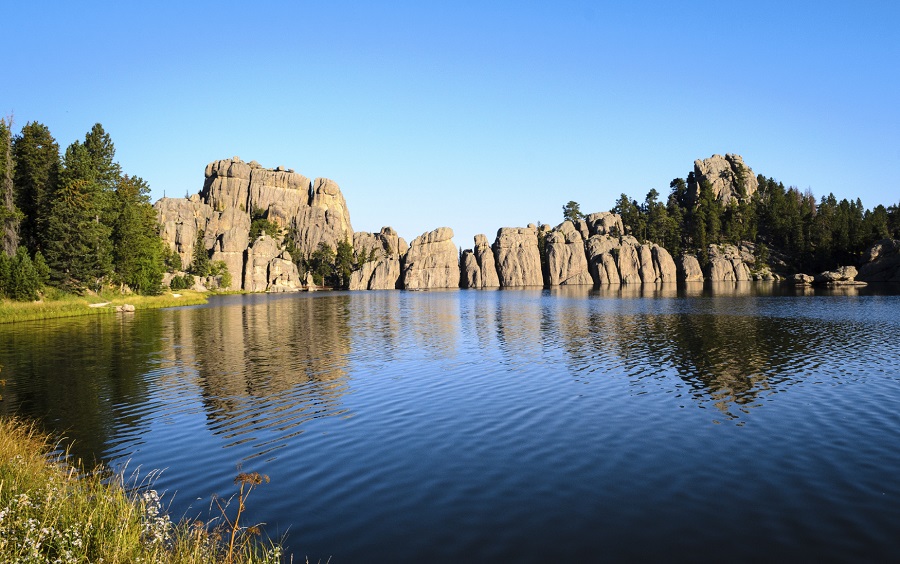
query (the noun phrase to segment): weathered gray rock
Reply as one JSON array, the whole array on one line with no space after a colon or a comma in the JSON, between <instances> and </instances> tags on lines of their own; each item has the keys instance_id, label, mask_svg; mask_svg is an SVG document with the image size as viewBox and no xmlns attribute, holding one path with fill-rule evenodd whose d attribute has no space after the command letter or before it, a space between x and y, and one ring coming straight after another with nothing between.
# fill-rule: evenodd
<instances>
[{"instance_id":1,"label":"weathered gray rock","mask_svg":"<svg viewBox=\"0 0 900 564\"><path fill-rule=\"evenodd\" d=\"M552 232L547 235L545 240L547 256L549 282L551 286L566 285L578 285L593 284L594 282L589 270L584 243L581 233L571 221L565 221Z\"/></svg>"},{"instance_id":2,"label":"weathered gray rock","mask_svg":"<svg viewBox=\"0 0 900 564\"><path fill-rule=\"evenodd\" d=\"M831 271L827 271L822 273L815 277L815 282L828 285L865 285L865 282L858 282L855 280L858 273L857 269L852 266L843 266Z\"/></svg>"},{"instance_id":3,"label":"weathered gray rock","mask_svg":"<svg viewBox=\"0 0 900 564\"><path fill-rule=\"evenodd\" d=\"M723 157L716 154L707 159L694 161L693 181L689 185L689 194L693 202L697 201L702 183L707 181L710 185L714 196L725 205L735 199L743 200L751 197L758 190L758 181L755 174L744 162L741 155L727 154Z\"/></svg>"},{"instance_id":4,"label":"weathered gray rock","mask_svg":"<svg viewBox=\"0 0 900 564\"><path fill-rule=\"evenodd\" d=\"M179 255L183 266L187 267L192 261L194 247L198 231L206 228L207 224L215 214L210 206L200 201L200 198L196 196L190 199L176 198L162 198L154 205L160 225L160 236L170 249L174 249Z\"/></svg>"},{"instance_id":5,"label":"weathered gray rock","mask_svg":"<svg viewBox=\"0 0 900 564\"><path fill-rule=\"evenodd\" d=\"M481 284L480 288L495 288L500 286L500 282L497 270L494 254L487 238L484 234L479 234L474 237L474 245L473 254L480 272Z\"/></svg>"},{"instance_id":6,"label":"weathered gray rock","mask_svg":"<svg viewBox=\"0 0 900 564\"><path fill-rule=\"evenodd\" d=\"M751 279L749 267L743 262L741 252L735 245L717 245L713 244L708 247L709 266L708 267L707 277L712 281L747 281Z\"/></svg>"},{"instance_id":7,"label":"weathered gray rock","mask_svg":"<svg viewBox=\"0 0 900 564\"><path fill-rule=\"evenodd\" d=\"M499 228L493 247L499 281L501 286L508 287L535 286L543 286L543 277L537 239L537 227L528 227L526 228Z\"/></svg>"},{"instance_id":8,"label":"weathered gray rock","mask_svg":"<svg viewBox=\"0 0 900 564\"><path fill-rule=\"evenodd\" d=\"M885 239L878 242L868 249L864 256L856 279L871 282L900 282L900 240L894 239Z\"/></svg>"},{"instance_id":9,"label":"weathered gray rock","mask_svg":"<svg viewBox=\"0 0 900 564\"><path fill-rule=\"evenodd\" d=\"M317 288L311 272L308 272L305 279L304 284L306 290L311 292L317 290Z\"/></svg>"},{"instance_id":10,"label":"weathered gray rock","mask_svg":"<svg viewBox=\"0 0 900 564\"><path fill-rule=\"evenodd\" d=\"M479 289L483 287L481 269L477 262L473 251L469 249L463 251L460 261L460 287L466 289Z\"/></svg>"},{"instance_id":11,"label":"weathered gray rock","mask_svg":"<svg viewBox=\"0 0 900 564\"><path fill-rule=\"evenodd\" d=\"M695 282L704 280L704 276L698 260L694 255L683 255L680 259L677 265L678 269L678 275L681 280L687 282Z\"/></svg>"},{"instance_id":12,"label":"weathered gray rock","mask_svg":"<svg viewBox=\"0 0 900 564\"><path fill-rule=\"evenodd\" d=\"M792 276L789 280L792 283L796 285L811 285L814 281L814 276L805 274L799 273Z\"/></svg>"},{"instance_id":13,"label":"weathered gray rock","mask_svg":"<svg viewBox=\"0 0 900 564\"><path fill-rule=\"evenodd\" d=\"M669 252L664 248L655 244L651 247L654 269L657 277L656 281L664 283L676 282L677 278L677 269L674 261Z\"/></svg>"},{"instance_id":14,"label":"weathered gray rock","mask_svg":"<svg viewBox=\"0 0 900 564\"><path fill-rule=\"evenodd\" d=\"M616 263L618 267L620 279L622 284L633 284L642 282L640 271L640 258L638 250L639 246L636 241L623 241L618 250L618 255Z\"/></svg>"},{"instance_id":15,"label":"weathered gray rock","mask_svg":"<svg viewBox=\"0 0 900 564\"><path fill-rule=\"evenodd\" d=\"M243 276L243 286L245 290L252 292L270 291L275 292L296 291L301 287L301 283L298 271L289 254L281 249L276 240L265 234L252 243L246 252L245 270Z\"/></svg>"},{"instance_id":16,"label":"weathered gray rock","mask_svg":"<svg viewBox=\"0 0 900 564\"><path fill-rule=\"evenodd\" d=\"M610 212L599 212L587 215L585 220L590 236L599 235L609 235L613 237L618 237L625 234L624 227L620 215Z\"/></svg>"},{"instance_id":17,"label":"weathered gray rock","mask_svg":"<svg viewBox=\"0 0 900 564\"><path fill-rule=\"evenodd\" d=\"M403 287L410 290L444 288L455 288L459 286L460 274L457 250L452 240L453 232L449 227L442 227L430 232L424 233L412 241L402 263L402 281Z\"/></svg>"},{"instance_id":18,"label":"weathered gray rock","mask_svg":"<svg viewBox=\"0 0 900 564\"><path fill-rule=\"evenodd\" d=\"M398 236L395 230L390 227L383 227L379 233L358 232L354 233L353 240L354 253L359 268L352 273L349 286L349 290L363 290L394 289L400 287L401 267L401 256L408 250L408 246L403 238Z\"/></svg>"},{"instance_id":19,"label":"weathered gray rock","mask_svg":"<svg viewBox=\"0 0 900 564\"><path fill-rule=\"evenodd\" d=\"M244 163L239 157L211 162L206 168L204 185L200 193L185 199L163 198L155 204L159 219L163 241L178 253L184 266L190 265L198 231L204 231L204 244L213 261L224 261L232 278L230 289L260 291L263 285L262 264L248 264L249 256L262 261L258 255L261 247L252 253L247 252L254 243L249 240L251 217L263 217L294 233L298 251L306 259L323 243L334 249L340 241L353 241L353 232L345 200L337 184L321 177L312 182L306 177L287 168L265 169L256 162ZM287 264L271 263L271 267L280 272L272 278L265 278L265 285L271 291L290 289L297 283ZM276 240L276 251L284 251L283 239Z\"/></svg>"}]
</instances>

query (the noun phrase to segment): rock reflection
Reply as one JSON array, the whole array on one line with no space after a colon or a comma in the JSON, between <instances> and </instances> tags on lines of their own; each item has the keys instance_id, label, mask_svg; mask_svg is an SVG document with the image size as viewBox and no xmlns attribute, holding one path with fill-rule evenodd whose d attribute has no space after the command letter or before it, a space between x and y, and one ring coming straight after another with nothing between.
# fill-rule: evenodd
<instances>
[{"instance_id":1,"label":"rock reflection","mask_svg":"<svg viewBox=\"0 0 900 564\"><path fill-rule=\"evenodd\" d=\"M254 296L244 297L241 304L174 312L167 339L174 343L168 358L172 368L167 378L161 379L170 396L178 396L183 388L193 382L199 390L210 429L233 440L232 444L249 443L247 458L269 453L279 442L301 431L298 426L312 419L343 414L341 399L345 391L350 341L348 308L349 296L338 294L318 297L296 297L260 299Z\"/></svg>"},{"instance_id":2,"label":"rock reflection","mask_svg":"<svg viewBox=\"0 0 900 564\"><path fill-rule=\"evenodd\" d=\"M754 300L737 302L732 298L756 294L760 289L742 284L729 283L706 291L719 297L698 300L693 297L672 300L670 289L646 289L635 295L632 289L603 288L591 291L591 296L624 298L592 302L588 308L584 302L574 301L559 308L555 316L555 330L544 335L544 339L559 340L566 353L571 372L579 379L589 380L591 375L625 373L635 386L643 387L646 381L664 382L674 376L690 387L692 398L702 404L711 403L723 413L734 416L733 409L744 410L757 404L762 397L785 388L801 379L795 376L810 363L821 335L799 320L771 318L756 311L760 302ZM650 294L657 298L634 301L630 297L647 298ZM771 290L762 288L763 295Z\"/></svg>"}]
</instances>

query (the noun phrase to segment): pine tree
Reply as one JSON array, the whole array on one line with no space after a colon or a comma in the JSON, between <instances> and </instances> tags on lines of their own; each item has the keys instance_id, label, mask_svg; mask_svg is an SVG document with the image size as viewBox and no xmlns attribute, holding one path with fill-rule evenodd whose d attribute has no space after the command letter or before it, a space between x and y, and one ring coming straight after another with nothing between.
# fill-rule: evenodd
<instances>
[{"instance_id":1,"label":"pine tree","mask_svg":"<svg viewBox=\"0 0 900 564\"><path fill-rule=\"evenodd\" d=\"M72 291L99 290L106 279L112 272L112 253L111 228L103 220L105 204L101 186L97 181L98 174L89 151L85 146L76 141L67 148L60 177L60 184L52 199L46 219L46 228L42 234L46 259L51 271L51 282Z\"/></svg>"},{"instance_id":2,"label":"pine tree","mask_svg":"<svg viewBox=\"0 0 900 564\"><path fill-rule=\"evenodd\" d=\"M205 234L204 230L199 230L197 236L193 250L192 261L190 270L192 274L203 277L208 276L210 272L210 257L205 245Z\"/></svg>"},{"instance_id":3,"label":"pine tree","mask_svg":"<svg viewBox=\"0 0 900 564\"><path fill-rule=\"evenodd\" d=\"M156 214L149 201L149 187L140 177L130 177L126 175L119 178L116 186L114 203L115 219L112 232L114 264L117 279L139 293L152 294L159 292L165 267L164 261L165 253L164 245L159 235Z\"/></svg>"},{"instance_id":4,"label":"pine tree","mask_svg":"<svg viewBox=\"0 0 900 564\"><path fill-rule=\"evenodd\" d=\"M46 126L37 122L30 122L24 126L20 134L13 142L13 156L15 163L13 178L16 205L23 214L19 232L21 241L29 250L34 251L40 249L42 241L43 222L50 205L50 199L57 186L57 177L59 170L59 147Z\"/></svg>"},{"instance_id":5,"label":"pine tree","mask_svg":"<svg viewBox=\"0 0 900 564\"><path fill-rule=\"evenodd\" d=\"M17 250L19 243L19 225L22 216L15 204L15 196L13 178L14 163L11 124L12 120L0 118L0 252L12 256Z\"/></svg>"}]
</instances>

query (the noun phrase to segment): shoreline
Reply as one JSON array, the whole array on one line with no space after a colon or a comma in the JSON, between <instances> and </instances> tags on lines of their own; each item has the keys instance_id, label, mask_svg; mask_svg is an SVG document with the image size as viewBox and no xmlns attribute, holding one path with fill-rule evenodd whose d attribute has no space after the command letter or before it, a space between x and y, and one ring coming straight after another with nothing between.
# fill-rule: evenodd
<instances>
[{"instance_id":1,"label":"shoreline","mask_svg":"<svg viewBox=\"0 0 900 564\"><path fill-rule=\"evenodd\" d=\"M7 299L0 300L0 324L94 315L107 315L117 313L117 306L133 305L135 311L206 304L212 292L201 292L190 290L184 290L179 292L166 292L157 296L109 294L102 294L98 296L84 296L66 295L60 299L29 302L19 302Z\"/></svg>"}]
</instances>

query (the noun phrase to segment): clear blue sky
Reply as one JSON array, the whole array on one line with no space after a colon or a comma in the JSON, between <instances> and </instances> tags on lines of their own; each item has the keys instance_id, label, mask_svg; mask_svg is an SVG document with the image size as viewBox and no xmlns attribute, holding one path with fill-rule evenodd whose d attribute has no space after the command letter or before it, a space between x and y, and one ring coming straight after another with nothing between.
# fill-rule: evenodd
<instances>
[{"instance_id":1,"label":"clear blue sky","mask_svg":"<svg viewBox=\"0 0 900 564\"><path fill-rule=\"evenodd\" d=\"M100 121L112 136L124 171L148 180L155 198L198 192L206 162L235 155L270 166L284 165L311 177L330 177L343 188L355 230L372 231L391 224L408 240L440 225L454 228L458 246L472 247L472 235L532 222L559 223L562 204L575 199L586 212L608 210L622 191L641 201L652 187L667 196L670 179L687 175L694 159L729 152L741 154L754 171L814 193L861 199L866 207L900 202L900 2L544 2L127 2L20 2L5 2L0 113L14 113L17 130L28 121L45 122L63 148Z\"/></svg>"}]
</instances>

